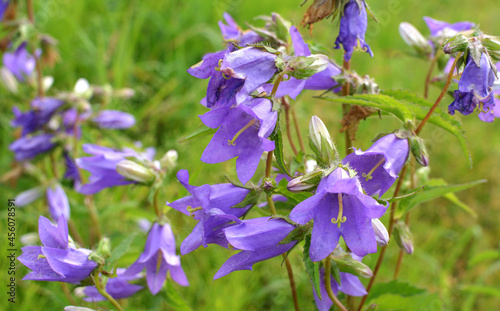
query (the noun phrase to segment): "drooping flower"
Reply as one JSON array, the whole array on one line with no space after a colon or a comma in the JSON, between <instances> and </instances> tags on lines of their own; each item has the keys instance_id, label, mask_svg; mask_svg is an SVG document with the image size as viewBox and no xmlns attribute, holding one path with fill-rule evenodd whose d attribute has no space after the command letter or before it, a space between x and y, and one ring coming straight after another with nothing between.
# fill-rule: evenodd
<instances>
[{"instance_id":1,"label":"drooping flower","mask_svg":"<svg viewBox=\"0 0 500 311\"><path fill-rule=\"evenodd\" d=\"M189 174L187 170L180 170L177 174L177 178L185 188L189 191L191 195L167 204L173 208L199 221L190 234L181 244L181 254L184 255L196 249L202 245L205 247L212 243L228 248L228 242L222 230L230 225L234 222L241 223L240 217L244 215L251 206L239 208L230 208L243 201L250 190L234 186L230 183L213 185L205 185L198 187L189 185Z\"/></svg>"},{"instance_id":2,"label":"drooping flower","mask_svg":"<svg viewBox=\"0 0 500 311\"><path fill-rule=\"evenodd\" d=\"M143 277L140 273L133 275L127 276L123 275L126 270L121 268L116 270L117 277L108 279L106 283L105 290L109 295L115 299L121 299L129 297L133 295L137 292L144 287L139 285L129 283L129 281L136 280ZM95 286L87 286L83 288L83 293L87 296L82 300L89 301L102 301L107 299L99 293Z\"/></svg>"},{"instance_id":3,"label":"drooping flower","mask_svg":"<svg viewBox=\"0 0 500 311\"><path fill-rule=\"evenodd\" d=\"M155 295L160 291L165 281L168 270L171 276L179 285L188 286L189 284L180 262L180 257L176 255L175 238L171 228L169 224L160 225L159 223L155 223L149 232L145 247L143 252L140 256L123 274L123 276L133 276L140 272L145 268L148 287L151 293Z\"/></svg>"},{"instance_id":4,"label":"drooping flower","mask_svg":"<svg viewBox=\"0 0 500 311\"><path fill-rule=\"evenodd\" d=\"M245 220L239 224L223 229L225 235L231 246L241 251L228 259L221 267L215 275L214 279L220 278L232 272L242 270L252 270L253 264L275 257L284 253L291 249L296 244L296 240L285 244L279 244L291 231L295 229L295 226L282 219L272 219L269 217L256 218Z\"/></svg>"},{"instance_id":5,"label":"drooping flower","mask_svg":"<svg viewBox=\"0 0 500 311\"><path fill-rule=\"evenodd\" d=\"M357 171L359 180L367 195L383 195L391 187L398 177L399 173L408 159L410 150L408 139L400 139L394 134L389 134L379 139L369 148L364 152L359 149L348 155L342 161L342 163L349 166Z\"/></svg>"},{"instance_id":6,"label":"drooping flower","mask_svg":"<svg viewBox=\"0 0 500 311\"><path fill-rule=\"evenodd\" d=\"M457 110L464 115L468 115L474 111L477 108L479 112L479 118L485 122L492 122L495 116L493 111L495 104L494 94L492 92L492 87L495 80L495 75L489 63L487 55L483 52L479 67L469 55L464 69L458 84L458 90L455 90L454 95L455 100L449 105L448 109L449 113L453 115Z\"/></svg>"},{"instance_id":7,"label":"drooping flower","mask_svg":"<svg viewBox=\"0 0 500 311\"><path fill-rule=\"evenodd\" d=\"M446 22L437 20L436 20L427 16L423 18L427 25L431 33L431 37L440 37L442 36L449 37L453 36L459 32L469 30L476 26L474 23L466 21L454 23L455 24L450 24Z\"/></svg>"},{"instance_id":8,"label":"drooping flower","mask_svg":"<svg viewBox=\"0 0 500 311\"><path fill-rule=\"evenodd\" d=\"M290 213L290 219L300 224L305 224L314 218L314 223L311 240L310 257L313 261L318 261L323 259L335 249L341 235L351 251L358 256L364 256L369 253L377 252L377 244L371 218L380 218L384 213L386 208L371 197L363 193L361 185L356 177L351 177L343 168L339 167L321 180L315 194L297 205Z\"/></svg>"},{"instance_id":9,"label":"drooping flower","mask_svg":"<svg viewBox=\"0 0 500 311\"><path fill-rule=\"evenodd\" d=\"M56 146L55 141L53 143L54 135L50 134L40 134L38 135L22 137L13 142L9 147L10 150L15 153L15 160L20 161L27 160L32 158L39 154L46 152L50 150Z\"/></svg>"},{"instance_id":10,"label":"drooping flower","mask_svg":"<svg viewBox=\"0 0 500 311\"><path fill-rule=\"evenodd\" d=\"M224 107L210 111L200 117L203 123L209 127L214 128L219 128L202 154L201 161L212 164L226 161L237 156L236 169L239 180L243 183L249 182L256 170L263 152L268 152L274 150L274 142L267 139L274 129L277 119L277 112L272 110L272 104L270 100L263 98L254 98L234 108Z\"/></svg>"},{"instance_id":11,"label":"drooping flower","mask_svg":"<svg viewBox=\"0 0 500 311\"><path fill-rule=\"evenodd\" d=\"M89 277L90 273L97 267L97 263L88 259L91 252L90 250L81 248L75 249L69 245L68 234L68 227L64 215L60 215L57 225L52 224L47 218L40 216L39 221L39 235L43 246L27 246L22 248L23 253L17 259L32 271L25 276L22 280L57 281L62 282L77 283Z\"/></svg>"},{"instance_id":12,"label":"drooping flower","mask_svg":"<svg viewBox=\"0 0 500 311\"><path fill-rule=\"evenodd\" d=\"M133 115L121 111L111 110L102 110L96 116L92 118L92 121L96 123L99 127L103 128L112 129L124 129L132 127L135 123L135 119Z\"/></svg>"},{"instance_id":13,"label":"drooping flower","mask_svg":"<svg viewBox=\"0 0 500 311\"><path fill-rule=\"evenodd\" d=\"M339 34L336 40L334 49L339 49L341 43L345 52L344 57L344 61L349 61L355 48L359 46L364 51L369 53L373 58L373 53L368 45L365 41L365 35L367 28L367 14L364 0L362 1L362 5L359 5L357 0L350 0L345 6L343 14L340 20L340 25Z\"/></svg>"},{"instance_id":14,"label":"drooping flower","mask_svg":"<svg viewBox=\"0 0 500 311\"><path fill-rule=\"evenodd\" d=\"M340 286L332 276L330 279L331 287L333 292L336 297L339 291L351 296L363 296L367 294L366 290L361 282L358 277L349 273L339 272L341 285ZM324 268L320 268L320 284L321 300L317 295L315 290L313 290L315 299L316 305L319 311L329 311L333 303L327 293L325 285L325 273Z\"/></svg>"},{"instance_id":15,"label":"drooping flower","mask_svg":"<svg viewBox=\"0 0 500 311\"><path fill-rule=\"evenodd\" d=\"M26 135L41 129L47 124L55 113L64 103L63 101L55 98L47 97L33 99L31 103L31 110L23 113L16 107L13 109L15 117L11 124L14 127L22 127L22 136Z\"/></svg>"},{"instance_id":16,"label":"drooping flower","mask_svg":"<svg viewBox=\"0 0 500 311\"><path fill-rule=\"evenodd\" d=\"M35 56L29 53L26 47L28 43L24 42L13 52L8 52L4 53L3 58L3 63L6 68L22 83L25 79L25 78L31 76L35 68L36 62Z\"/></svg>"},{"instance_id":17,"label":"drooping flower","mask_svg":"<svg viewBox=\"0 0 500 311\"><path fill-rule=\"evenodd\" d=\"M70 219L70 208L67 196L64 190L59 183L55 185L48 187L46 192L48 205L49 207L49 212L52 218L57 222L61 215L66 219Z\"/></svg>"}]
</instances>

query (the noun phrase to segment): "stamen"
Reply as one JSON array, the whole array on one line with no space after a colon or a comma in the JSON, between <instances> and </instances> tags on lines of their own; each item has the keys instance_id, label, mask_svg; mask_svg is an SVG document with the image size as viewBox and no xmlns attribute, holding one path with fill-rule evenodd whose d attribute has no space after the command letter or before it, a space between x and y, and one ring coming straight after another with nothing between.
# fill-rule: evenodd
<instances>
[{"instance_id":1,"label":"stamen","mask_svg":"<svg viewBox=\"0 0 500 311\"><path fill-rule=\"evenodd\" d=\"M218 63L218 66L216 67L215 68L216 71L220 71L220 68L222 64L223 60L224 59L220 59Z\"/></svg>"},{"instance_id":2,"label":"stamen","mask_svg":"<svg viewBox=\"0 0 500 311\"><path fill-rule=\"evenodd\" d=\"M193 208L190 206L189 206L186 208L188 212L189 212L191 217L194 217L194 212L199 211L197 210L202 210L202 207L199 207Z\"/></svg>"},{"instance_id":3,"label":"stamen","mask_svg":"<svg viewBox=\"0 0 500 311\"><path fill-rule=\"evenodd\" d=\"M158 256L156 270L156 274L160 273L159 272L159 271L161 264L163 256L161 251L158 251Z\"/></svg>"},{"instance_id":4,"label":"stamen","mask_svg":"<svg viewBox=\"0 0 500 311\"><path fill-rule=\"evenodd\" d=\"M232 77L228 76L223 72L222 73L222 77L227 80L231 78Z\"/></svg>"},{"instance_id":5,"label":"stamen","mask_svg":"<svg viewBox=\"0 0 500 311\"><path fill-rule=\"evenodd\" d=\"M371 176L374 171L385 162L385 158L383 158L367 173L369 174L364 173L363 172L362 177L365 177L366 181L372 180L373 176Z\"/></svg>"},{"instance_id":6,"label":"stamen","mask_svg":"<svg viewBox=\"0 0 500 311\"><path fill-rule=\"evenodd\" d=\"M42 258L46 258L44 255L40 254L39 254L37 258L37 260L41 259Z\"/></svg>"},{"instance_id":7,"label":"stamen","mask_svg":"<svg viewBox=\"0 0 500 311\"><path fill-rule=\"evenodd\" d=\"M236 145L235 142L235 141L244 131L258 122L257 119L252 119L251 121L247 123L244 127L237 132L231 140L228 140L228 145Z\"/></svg>"},{"instance_id":8,"label":"stamen","mask_svg":"<svg viewBox=\"0 0 500 311\"><path fill-rule=\"evenodd\" d=\"M343 206L342 195L340 192L338 195L338 200L339 208L338 217L336 218L332 218L332 223L337 223L339 228L341 227L341 223L343 223L347 220L345 216L343 216Z\"/></svg>"}]
</instances>

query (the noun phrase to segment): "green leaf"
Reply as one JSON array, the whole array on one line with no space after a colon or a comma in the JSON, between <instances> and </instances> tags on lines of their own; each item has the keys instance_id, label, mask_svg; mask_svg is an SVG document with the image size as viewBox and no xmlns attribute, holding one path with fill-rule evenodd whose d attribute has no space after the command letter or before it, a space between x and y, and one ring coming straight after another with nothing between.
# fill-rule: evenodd
<instances>
[{"instance_id":1,"label":"green leaf","mask_svg":"<svg viewBox=\"0 0 500 311\"><path fill-rule=\"evenodd\" d=\"M478 264L488 260L499 260L500 258L500 250L486 250L474 255L469 261L468 264L469 267L472 267Z\"/></svg>"},{"instance_id":2,"label":"green leaf","mask_svg":"<svg viewBox=\"0 0 500 311\"><path fill-rule=\"evenodd\" d=\"M472 161L469 150L467 141L465 136L465 132L460 122L458 121L452 116L438 107L428 121L428 122L445 130L454 135L458 140L470 167L472 167ZM383 91L383 94L394 97L396 99L402 104L406 106L414 112L416 116L416 118L422 120L433 105L434 104L408 91L394 90Z\"/></svg>"},{"instance_id":3,"label":"green leaf","mask_svg":"<svg viewBox=\"0 0 500 311\"><path fill-rule=\"evenodd\" d=\"M406 105L401 105L399 101L393 97L381 94L359 94L355 95L342 97L319 97L322 99L330 101L344 104L348 104L364 106L374 108L393 115L394 116L404 123L410 122L413 123L415 118L415 114Z\"/></svg>"},{"instance_id":4,"label":"green leaf","mask_svg":"<svg viewBox=\"0 0 500 311\"><path fill-rule=\"evenodd\" d=\"M288 182L286 179L282 179L275 190L275 192L284 196L289 200L291 204L295 206L296 205L308 198L312 196L312 193L306 192L292 192L288 191L287 186Z\"/></svg>"},{"instance_id":5,"label":"green leaf","mask_svg":"<svg viewBox=\"0 0 500 311\"><path fill-rule=\"evenodd\" d=\"M278 165L283 172L289 176L291 176L287 168L284 160L283 149L282 133L280 127L280 113L278 113L278 118L276 124L276 126L273 132L270 136L269 139L275 142L275 147L274 154Z\"/></svg>"},{"instance_id":6,"label":"green leaf","mask_svg":"<svg viewBox=\"0 0 500 311\"><path fill-rule=\"evenodd\" d=\"M178 141L181 143L186 142L195 138L197 138L212 135L218 130L216 129L215 129L205 126L207 125L202 124L201 126L192 133Z\"/></svg>"},{"instance_id":7,"label":"green leaf","mask_svg":"<svg viewBox=\"0 0 500 311\"><path fill-rule=\"evenodd\" d=\"M310 232L311 226L307 224L303 226L300 226L291 231L283 240L278 243L281 244L286 244L291 242L294 241L300 242L301 241L305 238L306 234Z\"/></svg>"},{"instance_id":8,"label":"green leaf","mask_svg":"<svg viewBox=\"0 0 500 311\"><path fill-rule=\"evenodd\" d=\"M112 250L110 258L106 261L108 265L112 265L127 252L137 233L132 233L129 235L121 241L119 245Z\"/></svg>"},{"instance_id":9,"label":"green leaf","mask_svg":"<svg viewBox=\"0 0 500 311\"><path fill-rule=\"evenodd\" d=\"M433 294L423 293L423 294L405 297L391 294L386 294L380 297L375 301L369 302L377 304L378 310L405 311L420 311L424 310L429 311L437 311L446 310L443 305L443 301L437 294Z\"/></svg>"},{"instance_id":10,"label":"green leaf","mask_svg":"<svg viewBox=\"0 0 500 311\"><path fill-rule=\"evenodd\" d=\"M378 202L382 204L395 202L398 201L412 197L424 190L424 186L423 186L419 188L411 192L411 193L400 196L389 198L391 199L376 199Z\"/></svg>"},{"instance_id":11,"label":"green leaf","mask_svg":"<svg viewBox=\"0 0 500 311\"><path fill-rule=\"evenodd\" d=\"M243 201L233 206L230 207L233 208L243 208L249 205L251 205L253 206L257 204L259 198L262 193L262 191L260 190L256 190L254 189L249 192Z\"/></svg>"},{"instance_id":12,"label":"green leaf","mask_svg":"<svg viewBox=\"0 0 500 311\"><path fill-rule=\"evenodd\" d=\"M175 310L180 311L190 311L192 310L187 303L180 295L174 287L171 280L166 281L166 303Z\"/></svg>"},{"instance_id":13,"label":"green leaf","mask_svg":"<svg viewBox=\"0 0 500 311\"><path fill-rule=\"evenodd\" d=\"M307 237L306 235L305 243L303 251L303 260L307 271L310 277L317 295L321 299L320 279L319 268L319 262L313 262L310 258L309 253L311 240L311 236L309 234Z\"/></svg>"},{"instance_id":14,"label":"green leaf","mask_svg":"<svg viewBox=\"0 0 500 311\"><path fill-rule=\"evenodd\" d=\"M426 290L418 288L410 284L396 280L388 282L384 283L375 283L368 297L368 301L373 300L383 295L388 294L401 296L406 297L417 295L424 293Z\"/></svg>"},{"instance_id":15,"label":"green leaf","mask_svg":"<svg viewBox=\"0 0 500 311\"><path fill-rule=\"evenodd\" d=\"M335 280L338 284L340 287L341 283L340 274L340 269L338 265L335 261L332 260L331 263L331 274Z\"/></svg>"},{"instance_id":16,"label":"green leaf","mask_svg":"<svg viewBox=\"0 0 500 311\"><path fill-rule=\"evenodd\" d=\"M466 285L461 287L461 290L465 292L474 293L484 294L494 296L500 298L500 289L496 287L491 286L479 285Z\"/></svg>"},{"instance_id":17,"label":"green leaf","mask_svg":"<svg viewBox=\"0 0 500 311\"><path fill-rule=\"evenodd\" d=\"M417 195L412 197L401 200L399 207L403 214L407 212L411 209L420 204L446 195L452 193L462 191L486 182L486 180L480 180L462 184L435 186L428 186L421 192Z\"/></svg>"}]
</instances>

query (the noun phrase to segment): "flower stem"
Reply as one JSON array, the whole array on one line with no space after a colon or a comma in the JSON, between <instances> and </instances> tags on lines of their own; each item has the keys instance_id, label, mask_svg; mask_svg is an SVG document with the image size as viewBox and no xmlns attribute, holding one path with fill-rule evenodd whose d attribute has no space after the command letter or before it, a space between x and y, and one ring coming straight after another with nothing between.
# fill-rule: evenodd
<instances>
[{"instance_id":1,"label":"flower stem","mask_svg":"<svg viewBox=\"0 0 500 311\"><path fill-rule=\"evenodd\" d=\"M283 105L285 109L285 115L286 125L287 137L289 141L291 147L295 155L297 156L298 153L296 148L294 144L292 139L290 125L289 116L290 106L287 102L284 97L281 100Z\"/></svg>"},{"instance_id":2,"label":"flower stem","mask_svg":"<svg viewBox=\"0 0 500 311\"><path fill-rule=\"evenodd\" d=\"M351 153L352 151L352 142L350 136L349 130L345 130L345 154L347 155ZM342 96L348 96L350 92L350 86L348 82L347 82L342 85ZM346 104L342 104L342 113L344 118L347 115L349 111L350 105ZM344 59L343 64L343 71L350 70L351 65L351 61L345 61Z\"/></svg>"},{"instance_id":3,"label":"flower stem","mask_svg":"<svg viewBox=\"0 0 500 311\"><path fill-rule=\"evenodd\" d=\"M430 81L432 74L434 68L439 58L440 54L440 49L436 54L434 58L432 59L429 70L426 77L424 88L424 98L427 99L428 97L428 93Z\"/></svg>"},{"instance_id":4,"label":"flower stem","mask_svg":"<svg viewBox=\"0 0 500 311\"><path fill-rule=\"evenodd\" d=\"M270 95L272 97L274 97L278 89L279 84L282 82L284 74L284 72L278 74L274 83L273 88Z\"/></svg>"},{"instance_id":5,"label":"flower stem","mask_svg":"<svg viewBox=\"0 0 500 311\"><path fill-rule=\"evenodd\" d=\"M331 259L330 255L325 258L325 275L324 279L325 285L326 290L329 297L332 301L339 309L343 311L347 311L347 310L338 299L334 294L331 287L331 283L330 279L331 275Z\"/></svg>"},{"instance_id":6,"label":"flower stem","mask_svg":"<svg viewBox=\"0 0 500 311\"><path fill-rule=\"evenodd\" d=\"M123 311L123 309L119 303L110 295L106 292L99 280L99 275L97 274L95 274L92 278L96 287L96 288L100 294L106 298L117 310L122 311Z\"/></svg>"},{"instance_id":7,"label":"flower stem","mask_svg":"<svg viewBox=\"0 0 500 311\"><path fill-rule=\"evenodd\" d=\"M298 124L297 117L295 111L295 109L291 106L292 115L294 122L294 124L297 136L299 141L300 147L302 152L305 152L305 150L299 127L299 122Z\"/></svg>"},{"instance_id":8,"label":"flower stem","mask_svg":"<svg viewBox=\"0 0 500 311\"><path fill-rule=\"evenodd\" d=\"M457 63L462 54L462 52L460 52L455 59L455 60L448 74L447 80L445 85L441 93L434 104L429 111L420 124L415 132L417 135L419 134L426 123L438 106L450 86L454 71Z\"/></svg>"},{"instance_id":9,"label":"flower stem","mask_svg":"<svg viewBox=\"0 0 500 311\"><path fill-rule=\"evenodd\" d=\"M158 200L159 189L158 188L155 192L153 200L153 203L155 211L156 214L159 219L161 218L161 212L159 207Z\"/></svg>"},{"instance_id":10,"label":"flower stem","mask_svg":"<svg viewBox=\"0 0 500 311\"><path fill-rule=\"evenodd\" d=\"M100 228L97 210L93 201L93 197L91 195L87 195L84 200L84 202L89 212L90 217L92 224L92 226L89 231L89 245L93 245L95 241L100 240L102 235Z\"/></svg>"}]
</instances>

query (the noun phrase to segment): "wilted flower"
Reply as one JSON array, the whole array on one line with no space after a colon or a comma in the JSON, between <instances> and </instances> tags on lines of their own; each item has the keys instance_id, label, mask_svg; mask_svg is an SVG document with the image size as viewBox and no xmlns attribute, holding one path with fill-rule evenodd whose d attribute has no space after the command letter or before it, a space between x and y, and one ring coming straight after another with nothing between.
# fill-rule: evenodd
<instances>
[{"instance_id":1,"label":"wilted flower","mask_svg":"<svg viewBox=\"0 0 500 311\"><path fill-rule=\"evenodd\" d=\"M27 246L22 248L23 253L17 259L32 271L25 276L22 280L57 281L62 282L77 283L89 277L90 273L97 267L97 263L89 259L90 250L81 248L76 249L69 246L68 233L68 228L66 220L63 215L59 217L57 225L53 225L47 218L40 216L39 221L39 233L41 242L45 246Z\"/></svg>"},{"instance_id":2,"label":"wilted flower","mask_svg":"<svg viewBox=\"0 0 500 311\"><path fill-rule=\"evenodd\" d=\"M15 77L22 83L25 79L25 78L31 76L35 68L36 62L35 56L31 55L28 51L26 47L27 43L23 42L14 52L8 52L4 53L3 58L3 63L6 68L10 70Z\"/></svg>"},{"instance_id":3,"label":"wilted flower","mask_svg":"<svg viewBox=\"0 0 500 311\"><path fill-rule=\"evenodd\" d=\"M57 145L53 141L54 136L51 134L38 134L40 135L22 137L18 139L9 146L10 150L15 153L15 160L20 161L31 159L37 155L49 151Z\"/></svg>"},{"instance_id":4,"label":"wilted flower","mask_svg":"<svg viewBox=\"0 0 500 311\"><path fill-rule=\"evenodd\" d=\"M135 123L135 119L133 115L121 111L111 110L102 110L96 116L92 118L92 121L96 123L99 127L103 128L112 129L124 129L132 127Z\"/></svg>"},{"instance_id":5,"label":"wilted flower","mask_svg":"<svg viewBox=\"0 0 500 311\"><path fill-rule=\"evenodd\" d=\"M345 6L343 14L340 20L340 27L338 36L335 43L335 49L339 49L341 43L345 52L344 57L344 61L349 61L355 48L358 47L367 52L373 57L373 54L369 46L365 41L365 35L367 28L367 15L365 5L365 1L363 0L361 5L359 5L357 0L350 0Z\"/></svg>"},{"instance_id":6,"label":"wilted flower","mask_svg":"<svg viewBox=\"0 0 500 311\"><path fill-rule=\"evenodd\" d=\"M333 277L330 278L330 285L335 296L338 292L342 292L347 295L354 296L363 296L367 294L366 290L361 282L358 277L349 273L340 272L340 280L341 284L339 285ZM317 295L315 290L313 291L316 304L319 311L329 311L333 303L329 297L325 285L325 269L321 267L320 272L320 284L321 300Z\"/></svg>"},{"instance_id":7,"label":"wilted flower","mask_svg":"<svg viewBox=\"0 0 500 311\"><path fill-rule=\"evenodd\" d=\"M166 278L168 270L170 274L174 281L183 286L189 286L188 281L180 263L180 257L175 254L176 249L175 244L175 237L169 224L160 225L159 223L155 223L149 232L145 247L143 252L140 256L121 276L134 276L146 267L146 278L149 290L154 296L160 291Z\"/></svg>"},{"instance_id":8,"label":"wilted flower","mask_svg":"<svg viewBox=\"0 0 500 311\"><path fill-rule=\"evenodd\" d=\"M252 264L275 257L284 253L291 249L296 244L296 240L285 244L278 244L296 227L281 219L273 219L267 217L245 220L239 224L223 229L225 235L231 246L242 251L229 258L221 267L214 277L214 279L220 278L232 272L242 270L252 270Z\"/></svg>"},{"instance_id":9,"label":"wilted flower","mask_svg":"<svg viewBox=\"0 0 500 311\"><path fill-rule=\"evenodd\" d=\"M50 215L57 222L59 218L62 214L66 220L70 218L70 208L67 196L60 184L56 184L56 185L48 187L46 192Z\"/></svg>"},{"instance_id":10,"label":"wilted flower","mask_svg":"<svg viewBox=\"0 0 500 311\"><path fill-rule=\"evenodd\" d=\"M377 251L376 239L371 219L381 217L385 212L386 208L371 197L363 193L361 185L356 177L351 177L343 168L339 167L322 179L314 195L298 204L290 213L290 219L302 225L314 218L314 225L311 239L310 256L313 261L318 261L323 259L335 249L341 235L351 251L358 256L364 256L369 253L373 253Z\"/></svg>"},{"instance_id":11,"label":"wilted flower","mask_svg":"<svg viewBox=\"0 0 500 311\"><path fill-rule=\"evenodd\" d=\"M177 173L177 177L181 184L192 194L188 196L167 204L169 206L199 221L189 236L181 243L181 254L184 255L196 249L202 245L205 247L212 243L217 244L224 247L228 247L228 242L222 230L230 225L234 221L240 223L242 222L238 218L242 216L247 212L251 205L239 208L230 208L244 200L250 190L234 186L230 183L213 185L205 185L198 187L189 185L189 174L187 170L181 170Z\"/></svg>"},{"instance_id":12,"label":"wilted flower","mask_svg":"<svg viewBox=\"0 0 500 311\"><path fill-rule=\"evenodd\" d=\"M133 295L137 292L143 288L143 286L128 283L128 281L132 281L144 277L139 273L134 275L126 276L123 275L126 269L117 269L116 273L118 277L110 278L106 283L105 290L109 295L115 299L121 299L129 297ZM82 300L89 301L102 301L107 299L98 292L95 286L87 286L83 288L83 293L87 296Z\"/></svg>"}]
</instances>

